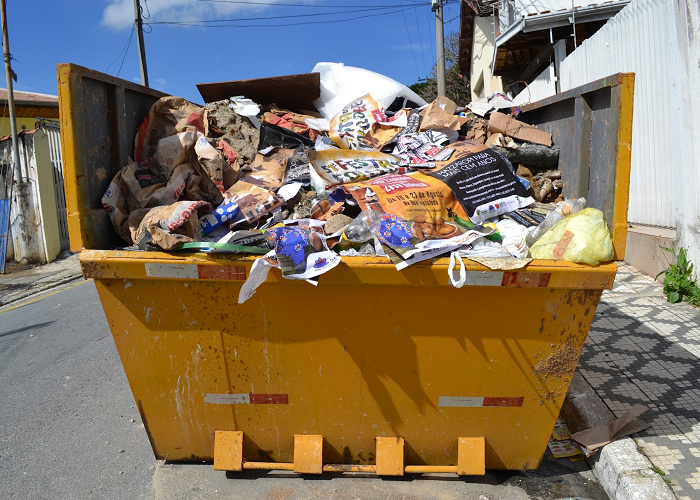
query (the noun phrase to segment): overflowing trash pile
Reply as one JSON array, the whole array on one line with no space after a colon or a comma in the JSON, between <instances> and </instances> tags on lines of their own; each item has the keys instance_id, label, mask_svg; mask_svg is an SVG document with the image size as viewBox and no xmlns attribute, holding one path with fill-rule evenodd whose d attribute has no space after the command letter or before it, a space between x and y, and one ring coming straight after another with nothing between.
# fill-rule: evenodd
<instances>
[{"instance_id":1,"label":"overflowing trash pile","mask_svg":"<svg viewBox=\"0 0 700 500\"><path fill-rule=\"evenodd\" d=\"M473 110L460 108L444 96L429 104L403 85L373 72L322 62L313 71L321 74L320 97L314 101L315 110L282 108L273 102L259 103L240 95L198 106L178 97L163 97L154 104L136 134L134 156L115 176L101 199L118 235L135 250L196 251L260 255L241 294L241 302L251 295L271 267L279 267L286 278L317 282L317 277L337 265L344 256L378 256L392 261L400 271L411 264L440 256L451 256L450 279L455 286L462 286L453 268L462 258L476 259L494 268L516 268L531 259L561 259L593 265L613 259L612 241L601 211L586 207L585 199L565 200L561 193L565 181L557 168L559 151L550 134L517 120L517 108L475 103Z\"/></svg>"}]
</instances>

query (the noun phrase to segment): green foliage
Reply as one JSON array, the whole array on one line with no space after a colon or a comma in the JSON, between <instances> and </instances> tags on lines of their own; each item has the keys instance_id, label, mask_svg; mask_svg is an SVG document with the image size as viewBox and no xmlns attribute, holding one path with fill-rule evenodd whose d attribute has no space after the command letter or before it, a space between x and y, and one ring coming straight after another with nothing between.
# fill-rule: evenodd
<instances>
[{"instance_id":1,"label":"green foliage","mask_svg":"<svg viewBox=\"0 0 700 500\"><path fill-rule=\"evenodd\" d=\"M453 101L459 106L466 106L471 100L470 82L469 77L460 75L459 70L459 33L455 32L446 37L445 44L445 68L446 96ZM424 82L415 83L409 87L429 103L433 101L437 98L437 65L434 65L431 71L431 76Z\"/></svg>"},{"instance_id":2,"label":"green foliage","mask_svg":"<svg viewBox=\"0 0 700 500\"><path fill-rule=\"evenodd\" d=\"M657 275L657 277L665 274L664 281L664 293L667 297L670 303L676 303L684 300L690 304L696 306L700 306L700 288L697 283L693 278L693 264L688 261L685 249L680 248L675 264L671 264L668 268ZM666 251L674 254L672 249L664 247L660 247Z\"/></svg>"},{"instance_id":3,"label":"green foliage","mask_svg":"<svg viewBox=\"0 0 700 500\"><path fill-rule=\"evenodd\" d=\"M666 476L666 474L658 467L651 467L650 469L654 472L660 475L664 481L668 484L671 482Z\"/></svg>"}]
</instances>

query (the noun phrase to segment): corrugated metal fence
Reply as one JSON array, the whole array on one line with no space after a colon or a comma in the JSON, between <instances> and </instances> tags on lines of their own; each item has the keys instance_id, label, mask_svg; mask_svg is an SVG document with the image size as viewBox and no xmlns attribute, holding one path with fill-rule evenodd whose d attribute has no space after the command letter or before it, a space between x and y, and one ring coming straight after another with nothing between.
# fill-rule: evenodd
<instances>
[{"instance_id":1,"label":"corrugated metal fence","mask_svg":"<svg viewBox=\"0 0 700 500\"><path fill-rule=\"evenodd\" d=\"M676 209L674 187L673 164L682 160L676 142L677 135L673 125L675 119L681 112L679 101L674 97L679 90L678 65L688 63L679 60L673 2L653 0L634 0L564 60L561 65L561 89L564 91L619 72L636 72L632 148L632 164L628 221L637 223L666 227L676 227Z\"/></svg>"},{"instance_id":2,"label":"corrugated metal fence","mask_svg":"<svg viewBox=\"0 0 700 500\"><path fill-rule=\"evenodd\" d=\"M43 128L47 135L49 142L49 149L50 157L53 169L54 184L56 201L56 206L58 214L59 230L60 239L68 242L69 236L67 221L67 216L66 201L64 187L63 165L61 145L60 128L49 123L44 123Z\"/></svg>"}]
</instances>

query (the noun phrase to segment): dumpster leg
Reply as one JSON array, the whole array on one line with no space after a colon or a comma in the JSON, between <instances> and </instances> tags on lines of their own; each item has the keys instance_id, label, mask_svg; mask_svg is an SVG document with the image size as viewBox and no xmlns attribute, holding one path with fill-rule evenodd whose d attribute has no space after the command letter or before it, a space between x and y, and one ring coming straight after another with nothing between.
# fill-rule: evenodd
<instances>
[{"instance_id":1,"label":"dumpster leg","mask_svg":"<svg viewBox=\"0 0 700 500\"><path fill-rule=\"evenodd\" d=\"M243 435L242 431L217 431L215 433L214 462L214 470L235 471L242 471L242 457Z\"/></svg>"},{"instance_id":2,"label":"dumpster leg","mask_svg":"<svg viewBox=\"0 0 700 500\"><path fill-rule=\"evenodd\" d=\"M380 475L397 476L404 476L404 437L376 437L376 474Z\"/></svg>"},{"instance_id":3,"label":"dumpster leg","mask_svg":"<svg viewBox=\"0 0 700 500\"><path fill-rule=\"evenodd\" d=\"M457 473L460 475L485 475L485 439L482 437L473 437L469 438L461 437L458 440L458 468Z\"/></svg>"},{"instance_id":4,"label":"dumpster leg","mask_svg":"<svg viewBox=\"0 0 700 500\"><path fill-rule=\"evenodd\" d=\"M295 473L314 474L321 474L323 471L322 454L323 436L319 435L294 435L294 464L293 469Z\"/></svg>"}]
</instances>

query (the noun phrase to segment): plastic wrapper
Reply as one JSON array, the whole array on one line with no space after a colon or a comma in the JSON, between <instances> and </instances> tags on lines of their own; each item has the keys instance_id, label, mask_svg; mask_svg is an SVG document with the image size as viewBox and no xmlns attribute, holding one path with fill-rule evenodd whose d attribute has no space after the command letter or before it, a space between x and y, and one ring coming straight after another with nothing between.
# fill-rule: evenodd
<instances>
[{"instance_id":1,"label":"plastic wrapper","mask_svg":"<svg viewBox=\"0 0 700 500\"><path fill-rule=\"evenodd\" d=\"M593 208L586 208L575 214L562 219L541 237L530 249L531 257L539 259L553 259L595 265L613 260L614 251L609 231L602 212Z\"/></svg>"},{"instance_id":2,"label":"plastic wrapper","mask_svg":"<svg viewBox=\"0 0 700 500\"><path fill-rule=\"evenodd\" d=\"M563 202L558 204L535 228L530 230L526 237L527 246L531 246L542 237L545 233L566 216L574 214L582 210L586 207L586 199L582 197L577 199L568 199ZM535 215L529 211L522 215L531 217Z\"/></svg>"},{"instance_id":3,"label":"plastic wrapper","mask_svg":"<svg viewBox=\"0 0 700 500\"><path fill-rule=\"evenodd\" d=\"M404 85L386 76L361 68L346 66L341 63L320 62L316 64L312 71L320 74L321 93L319 98L313 103L317 110L329 120L334 116L350 101L360 95L371 94L380 107L387 109L399 109L407 107L418 107L429 104L414 92ZM398 102L396 107L391 105Z\"/></svg>"},{"instance_id":4,"label":"plastic wrapper","mask_svg":"<svg viewBox=\"0 0 700 500\"><path fill-rule=\"evenodd\" d=\"M283 184L288 162L294 153L294 150L281 148L273 148L273 150L265 154L258 153L252 165L242 168L241 173L240 180L275 191Z\"/></svg>"},{"instance_id":5,"label":"plastic wrapper","mask_svg":"<svg viewBox=\"0 0 700 500\"><path fill-rule=\"evenodd\" d=\"M401 167L397 158L391 155L378 152L353 151L338 149L319 151L308 151L308 157L316 175L311 176L312 185L317 192L322 192L334 185L374 178L385 174L406 172L405 168Z\"/></svg>"},{"instance_id":6,"label":"plastic wrapper","mask_svg":"<svg viewBox=\"0 0 700 500\"><path fill-rule=\"evenodd\" d=\"M284 277L288 279L309 279L320 275L338 265L341 259L336 253L328 249L321 226L309 226L301 225L276 227L267 230L266 234L272 237L275 243L275 253Z\"/></svg>"},{"instance_id":7,"label":"plastic wrapper","mask_svg":"<svg viewBox=\"0 0 700 500\"><path fill-rule=\"evenodd\" d=\"M239 213L239 207L234 201L223 205L203 217L200 221L201 230L203 234L209 234L217 228L228 222L232 221L235 216Z\"/></svg>"},{"instance_id":8,"label":"plastic wrapper","mask_svg":"<svg viewBox=\"0 0 700 500\"><path fill-rule=\"evenodd\" d=\"M360 143L371 129L373 125L384 120L386 118L383 110L371 96L368 94L355 99L345 106L330 120L330 126L329 135L335 144L341 148L346 149L360 149Z\"/></svg>"},{"instance_id":9,"label":"plastic wrapper","mask_svg":"<svg viewBox=\"0 0 700 500\"><path fill-rule=\"evenodd\" d=\"M225 192L225 197L228 202L234 202L239 206L240 212L247 221L251 223L270 213L281 206L283 201L274 193L268 189L248 183L244 181L239 181Z\"/></svg>"},{"instance_id":10,"label":"plastic wrapper","mask_svg":"<svg viewBox=\"0 0 700 500\"><path fill-rule=\"evenodd\" d=\"M142 209L131 212L129 216L129 225L133 242L142 249L145 250L154 245L164 250L172 250L178 248L181 244L195 241L200 233L198 212L205 213L211 211L211 204L201 201L182 201L166 206L161 206L149 209Z\"/></svg>"},{"instance_id":11,"label":"plastic wrapper","mask_svg":"<svg viewBox=\"0 0 700 500\"><path fill-rule=\"evenodd\" d=\"M393 261L397 263L396 255L405 260L427 251L432 255L439 250L448 251L457 246L469 243L480 237L491 234L495 229L471 224L467 215L449 187L443 182L421 173L414 173L406 175L388 175L362 182L349 184L344 187L354 198L362 209L376 212L373 216L368 218L375 234L381 243L389 247L395 253Z\"/></svg>"}]
</instances>

